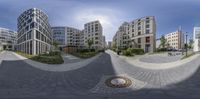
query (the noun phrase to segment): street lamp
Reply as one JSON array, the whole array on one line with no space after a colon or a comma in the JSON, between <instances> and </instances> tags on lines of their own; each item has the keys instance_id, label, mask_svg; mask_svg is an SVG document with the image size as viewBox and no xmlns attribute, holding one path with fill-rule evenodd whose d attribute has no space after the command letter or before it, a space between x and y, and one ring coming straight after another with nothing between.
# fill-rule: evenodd
<instances>
[{"instance_id":1,"label":"street lamp","mask_svg":"<svg viewBox=\"0 0 200 99\"><path fill-rule=\"evenodd\" d=\"M186 46L185 44L186 50L186 57L187 55L187 45L188 47L187 42L187 36L188 36L186 31Z\"/></svg>"}]
</instances>

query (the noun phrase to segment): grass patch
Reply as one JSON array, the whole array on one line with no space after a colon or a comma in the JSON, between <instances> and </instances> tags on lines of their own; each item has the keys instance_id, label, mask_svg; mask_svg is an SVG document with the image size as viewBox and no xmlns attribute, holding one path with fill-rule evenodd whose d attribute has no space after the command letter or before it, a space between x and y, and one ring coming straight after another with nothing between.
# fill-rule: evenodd
<instances>
[{"instance_id":1,"label":"grass patch","mask_svg":"<svg viewBox=\"0 0 200 99\"><path fill-rule=\"evenodd\" d=\"M73 53L71 54L77 57L84 58L89 58L94 56L98 54L100 52L79 52L75 53Z\"/></svg>"},{"instance_id":2,"label":"grass patch","mask_svg":"<svg viewBox=\"0 0 200 99\"><path fill-rule=\"evenodd\" d=\"M53 54L55 53L52 54L51 52L48 54L32 55L21 52L16 52L16 53L29 59L43 63L50 64L62 64L64 61L61 55L59 54Z\"/></svg>"},{"instance_id":3,"label":"grass patch","mask_svg":"<svg viewBox=\"0 0 200 99\"><path fill-rule=\"evenodd\" d=\"M182 60L188 58L196 54L195 52L188 54L186 57L186 55L180 59Z\"/></svg>"}]
</instances>

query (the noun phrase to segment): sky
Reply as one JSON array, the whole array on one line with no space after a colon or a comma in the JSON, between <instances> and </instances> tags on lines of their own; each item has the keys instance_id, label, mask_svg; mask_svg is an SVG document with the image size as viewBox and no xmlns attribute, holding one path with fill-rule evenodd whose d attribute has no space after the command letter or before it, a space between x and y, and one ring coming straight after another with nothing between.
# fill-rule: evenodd
<instances>
[{"instance_id":1,"label":"sky","mask_svg":"<svg viewBox=\"0 0 200 99\"><path fill-rule=\"evenodd\" d=\"M146 16L155 16L156 24L156 34L157 38L164 34L176 31L181 25L183 32L187 32L190 38L192 38L193 27L200 26L200 0L0 0L0 27L6 28L17 31L17 17L24 11L33 7L38 8L44 11L48 15L51 26L68 26L77 28L82 30L85 23L96 20L99 20L103 27L103 35L105 35L107 41L111 41L119 26L125 21L129 22L138 18Z\"/></svg>"}]
</instances>

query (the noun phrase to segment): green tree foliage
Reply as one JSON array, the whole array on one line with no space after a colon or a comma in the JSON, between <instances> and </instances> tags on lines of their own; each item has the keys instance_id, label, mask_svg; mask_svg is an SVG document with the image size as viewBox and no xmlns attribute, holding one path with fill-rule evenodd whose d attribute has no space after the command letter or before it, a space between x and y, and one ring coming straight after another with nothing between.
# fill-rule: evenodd
<instances>
[{"instance_id":1,"label":"green tree foliage","mask_svg":"<svg viewBox=\"0 0 200 99\"><path fill-rule=\"evenodd\" d=\"M91 47L94 43L93 37L92 39L88 39L87 41L89 48L90 50L91 48Z\"/></svg>"},{"instance_id":2,"label":"green tree foliage","mask_svg":"<svg viewBox=\"0 0 200 99\"><path fill-rule=\"evenodd\" d=\"M160 39L160 43L159 47L165 48L167 41L164 36L163 34Z\"/></svg>"}]
</instances>

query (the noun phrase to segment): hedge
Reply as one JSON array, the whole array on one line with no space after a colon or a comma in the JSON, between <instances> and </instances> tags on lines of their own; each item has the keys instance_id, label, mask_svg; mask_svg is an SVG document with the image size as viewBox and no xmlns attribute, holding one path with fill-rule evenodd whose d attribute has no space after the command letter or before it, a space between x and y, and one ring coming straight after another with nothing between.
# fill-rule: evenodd
<instances>
[{"instance_id":1,"label":"hedge","mask_svg":"<svg viewBox=\"0 0 200 99\"><path fill-rule=\"evenodd\" d=\"M129 48L127 49L122 51L122 54L126 56L133 56L134 54L139 55L144 54L144 50L143 49L135 48Z\"/></svg>"}]
</instances>

